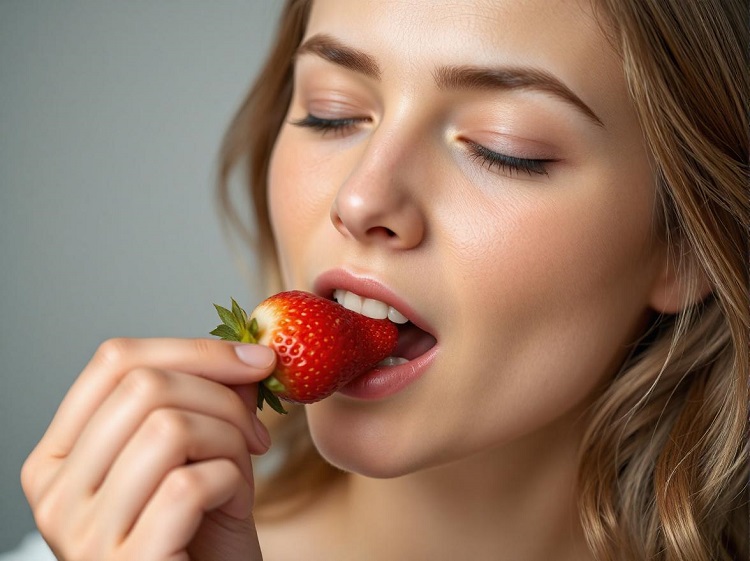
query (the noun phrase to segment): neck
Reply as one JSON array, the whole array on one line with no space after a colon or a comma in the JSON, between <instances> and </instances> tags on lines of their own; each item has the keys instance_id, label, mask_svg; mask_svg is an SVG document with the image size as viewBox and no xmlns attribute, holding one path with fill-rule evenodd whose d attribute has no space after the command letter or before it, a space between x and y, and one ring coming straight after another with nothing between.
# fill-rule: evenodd
<instances>
[{"instance_id":1,"label":"neck","mask_svg":"<svg viewBox=\"0 0 750 561\"><path fill-rule=\"evenodd\" d=\"M343 509L347 534L373 555L373 559L508 559L530 561L543 560L588 559L576 507L577 452L581 428L577 422L550 428L515 442L448 464L392 479L373 479L351 474L346 489L347 508Z\"/></svg>"}]
</instances>

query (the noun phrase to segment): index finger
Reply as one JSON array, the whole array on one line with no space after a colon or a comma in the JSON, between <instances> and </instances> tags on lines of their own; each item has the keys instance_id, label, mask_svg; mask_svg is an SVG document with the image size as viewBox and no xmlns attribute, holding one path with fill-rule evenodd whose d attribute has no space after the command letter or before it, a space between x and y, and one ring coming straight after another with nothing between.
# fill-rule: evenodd
<instances>
[{"instance_id":1,"label":"index finger","mask_svg":"<svg viewBox=\"0 0 750 561\"><path fill-rule=\"evenodd\" d=\"M62 456L67 453L87 420L130 370L140 367L177 371L202 377L229 386L242 385L261 381L271 373L275 365L276 357L272 349L259 345L245 344L209 339L187 339L169 338L135 339L120 338L106 341L100 347L67 393L41 442L54 444L55 455Z\"/></svg>"}]
</instances>

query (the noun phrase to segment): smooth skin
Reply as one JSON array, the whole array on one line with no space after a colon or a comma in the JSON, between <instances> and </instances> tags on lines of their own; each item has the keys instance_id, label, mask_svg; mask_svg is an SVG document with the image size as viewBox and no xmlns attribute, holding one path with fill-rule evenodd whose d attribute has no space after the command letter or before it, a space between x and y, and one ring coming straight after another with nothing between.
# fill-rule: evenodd
<instances>
[{"instance_id":1,"label":"smooth skin","mask_svg":"<svg viewBox=\"0 0 750 561\"><path fill-rule=\"evenodd\" d=\"M268 376L275 364L275 353L263 347L203 339L116 339L104 342L68 393L47 431L22 468L22 483L41 532L60 560L164 560L261 558L252 518L253 490L251 454L264 454L270 443L268 433L254 413L256 382Z\"/></svg>"},{"instance_id":2,"label":"smooth skin","mask_svg":"<svg viewBox=\"0 0 750 561\"><path fill-rule=\"evenodd\" d=\"M311 47L297 57L293 99L269 166L270 212L286 287L312 290L319 276L334 269L387 287L433 326L440 352L423 377L390 398L368 401L338 395L306 408L313 440L325 458L348 473L324 496L296 514L257 526L263 552L268 560L326 559L583 561L589 558L575 508L576 456L587 408L617 369L653 312L677 310L683 293L655 230L655 182L617 58L586 1L508 0L482 1L315 0L305 41L315 37L364 54L368 65L348 69ZM117 340L106 343L81 375L23 469L23 483L42 533L63 561L260 560L261 556L252 515L253 484L249 456L267 450L267 434L254 415L254 384L272 371L273 359L254 346L243 346L244 363L231 343L202 340ZM452 87L444 66L521 69L554 77L577 99L541 87ZM533 173L484 160L488 152L536 162ZM310 115L342 125L331 131L309 126Z\"/></svg>"},{"instance_id":3,"label":"smooth skin","mask_svg":"<svg viewBox=\"0 0 750 561\"><path fill-rule=\"evenodd\" d=\"M586 0L435 1L431 2L317 0L296 62L293 98L270 166L270 212L286 286L310 290L329 271L344 271L357 280L384 285L412 308L434 329L439 351L426 374L389 399L366 401L339 395L305 408L315 446L329 462L350 473L333 496L309 516L261 529L261 542L271 559L293 559L285 534L302 535L312 545L320 532L339 547L328 559L441 559L585 560L588 555L575 508L577 452L585 426L585 412L627 356L654 311L668 311L679 303L680 287L670 268L657 226L654 176L624 79L621 62ZM489 152L527 161L525 169L483 158Z\"/></svg>"}]
</instances>

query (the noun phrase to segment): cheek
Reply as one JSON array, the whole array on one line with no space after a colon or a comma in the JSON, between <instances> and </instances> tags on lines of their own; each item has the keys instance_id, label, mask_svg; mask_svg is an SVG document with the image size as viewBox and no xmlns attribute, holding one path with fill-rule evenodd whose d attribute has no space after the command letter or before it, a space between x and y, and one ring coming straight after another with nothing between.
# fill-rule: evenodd
<instances>
[{"instance_id":1,"label":"cheek","mask_svg":"<svg viewBox=\"0 0 750 561\"><path fill-rule=\"evenodd\" d=\"M654 276L654 241L652 231L653 191L646 180L633 186L597 181L598 188L592 196L580 196L558 201L539 217L537 226L528 240L527 263L528 276L534 283L547 284L551 294L556 294L561 304L582 305L604 311L625 303L643 310L647 301L646 294ZM536 255L530 250L537 247Z\"/></svg>"},{"instance_id":2,"label":"cheek","mask_svg":"<svg viewBox=\"0 0 750 561\"><path fill-rule=\"evenodd\" d=\"M598 179L588 188L583 184L558 195L550 192L516 200L512 204L471 206L492 209L474 221L468 215L454 218L452 230L457 234L451 247L459 265L451 276L452 293L467 295L452 316L461 320L453 327L463 338L456 350L456 365L471 365L482 379L477 381L488 391L478 393L468 386L451 390L467 392L465 399L474 399L486 426L500 426L514 433L550 420L589 398L599 385L614 374L643 325L648 309L648 292L656 272L651 236L652 195L647 180L639 193ZM498 413L498 402L504 403L504 413ZM480 227L481 223L497 225L490 229Z\"/></svg>"},{"instance_id":3,"label":"cheek","mask_svg":"<svg viewBox=\"0 0 750 561\"><path fill-rule=\"evenodd\" d=\"M314 239L316 229L327 223L330 201L325 182L320 179L322 172L320 164L314 161L294 138L295 131L290 131L288 127L283 127L278 138L269 164L268 185L268 195L269 215L286 287L299 286L301 282L301 272L305 268L306 249Z\"/></svg>"},{"instance_id":4,"label":"cheek","mask_svg":"<svg viewBox=\"0 0 750 561\"><path fill-rule=\"evenodd\" d=\"M481 213L445 214L446 234L453 237L450 247L459 270L453 280L455 290L474 282L476 290L491 294L501 310L509 307L518 311L518 315L541 315L554 311L575 316L580 309L603 310L620 307L626 299L629 306L644 310L647 302L646 294L654 280L656 247L652 226L654 194L648 174L620 185L608 174L592 174L573 186L540 186L539 191L531 190L511 201L505 200L501 203L482 201L464 202L464 206L482 209Z\"/></svg>"}]
</instances>

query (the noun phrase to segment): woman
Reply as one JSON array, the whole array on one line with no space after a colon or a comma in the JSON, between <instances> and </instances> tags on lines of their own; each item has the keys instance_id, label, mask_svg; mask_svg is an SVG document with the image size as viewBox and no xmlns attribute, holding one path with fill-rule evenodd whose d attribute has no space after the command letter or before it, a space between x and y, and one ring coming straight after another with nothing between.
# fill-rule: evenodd
<instances>
[{"instance_id":1,"label":"woman","mask_svg":"<svg viewBox=\"0 0 750 561\"><path fill-rule=\"evenodd\" d=\"M222 152L223 194L234 166L246 160L270 290L299 287L329 297L343 289L346 307L360 307L363 297L394 308L410 320L396 352L407 364L376 372L273 429L279 467L269 466L253 513L254 480L247 454L266 452L271 438L251 410L256 382L273 370L274 358L265 348L204 340L116 340L105 343L72 388L49 430L24 466L23 481L40 529L60 559L261 559L406 559L737 559L747 557L748 252L746 7L737 2L433 2L289 1L269 61L230 129Z\"/></svg>"}]
</instances>

